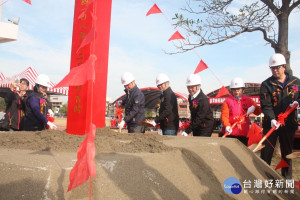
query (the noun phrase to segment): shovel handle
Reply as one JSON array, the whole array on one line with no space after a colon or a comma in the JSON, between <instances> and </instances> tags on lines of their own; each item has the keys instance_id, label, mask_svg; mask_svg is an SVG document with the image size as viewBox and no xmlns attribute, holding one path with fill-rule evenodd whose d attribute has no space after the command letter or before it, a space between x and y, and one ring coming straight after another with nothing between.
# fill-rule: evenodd
<instances>
[{"instance_id":1,"label":"shovel handle","mask_svg":"<svg viewBox=\"0 0 300 200\"><path fill-rule=\"evenodd\" d=\"M253 151L253 152L257 152L260 148L261 150L261 146L262 146L264 141L276 130L276 128L274 125L267 133L259 142L257 146Z\"/></svg>"},{"instance_id":2,"label":"shovel handle","mask_svg":"<svg viewBox=\"0 0 300 200\"><path fill-rule=\"evenodd\" d=\"M223 136L223 138L226 138L229 134L229 132L226 132ZM237 122L236 122L231 126L231 130L232 129L236 126Z\"/></svg>"},{"instance_id":3,"label":"shovel handle","mask_svg":"<svg viewBox=\"0 0 300 200\"><path fill-rule=\"evenodd\" d=\"M261 150L262 143L276 130L276 126L273 126L260 141L257 146L253 151L253 152L257 152L260 148ZM288 116L292 112L299 106L296 104L292 107L287 107L286 112L285 110L285 114Z\"/></svg>"},{"instance_id":4,"label":"shovel handle","mask_svg":"<svg viewBox=\"0 0 300 200\"><path fill-rule=\"evenodd\" d=\"M236 126L239 121L237 121L231 126L231 130L232 129ZM229 132L226 132L223 136L223 138L226 138L229 134ZM245 114L241 116L245 117L247 115Z\"/></svg>"}]
</instances>

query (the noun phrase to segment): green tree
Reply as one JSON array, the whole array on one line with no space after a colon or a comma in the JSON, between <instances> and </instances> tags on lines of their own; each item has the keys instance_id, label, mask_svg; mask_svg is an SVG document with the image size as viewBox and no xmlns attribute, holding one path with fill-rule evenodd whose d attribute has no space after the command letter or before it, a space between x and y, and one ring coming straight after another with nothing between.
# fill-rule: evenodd
<instances>
[{"instance_id":1,"label":"green tree","mask_svg":"<svg viewBox=\"0 0 300 200\"><path fill-rule=\"evenodd\" d=\"M0 97L0 111L4 111L3 112L6 110L6 106L4 98Z\"/></svg>"},{"instance_id":2,"label":"green tree","mask_svg":"<svg viewBox=\"0 0 300 200\"><path fill-rule=\"evenodd\" d=\"M62 106L59 110L60 113L65 116L67 115L67 110L68 104L66 103L62 105Z\"/></svg>"},{"instance_id":3,"label":"green tree","mask_svg":"<svg viewBox=\"0 0 300 200\"><path fill-rule=\"evenodd\" d=\"M154 117L156 113L152 110L148 109L145 111L145 117L148 118Z\"/></svg>"},{"instance_id":4,"label":"green tree","mask_svg":"<svg viewBox=\"0 0 300 200\"><path fill-rule=\"evenodd\" d=\"M281 53L286 57L287 63L286 71L292 75L292 71L290 67L290 52L288 48L289 17L293 10L299 10L300 0L264 0L256 1L250 0L243 4L239 4L233 0L190 0L186 2L186 7L182 8L183 14L176 13L173 19L176 21L174 25L181 27L189 33L185 41L181 41L179 45L175 45L179 51L170 54L185 52L205 45L214 45L240 35L240 34L248 32L261 32L263 39L273 48L276 53Z\"/></svg>"}]
</instances>

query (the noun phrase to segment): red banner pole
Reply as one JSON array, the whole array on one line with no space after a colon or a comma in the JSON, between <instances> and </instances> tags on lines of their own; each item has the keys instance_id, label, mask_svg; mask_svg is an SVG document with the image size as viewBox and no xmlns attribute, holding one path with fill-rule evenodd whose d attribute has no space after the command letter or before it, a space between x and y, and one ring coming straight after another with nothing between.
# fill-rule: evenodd
<instances>
[{"instance_id":1,"label":"red banner pole","mask_svg":"<svg viewBox=\"0 0 300 200\"><path fill-rule=\"evenodd\" d=\"M97 33L95 41L95 49L94 53L97 57L95 68L95 81L93 91L94 91L93 100L93 124L95 124L97 128L105 127L106 103L107 81L108 66L109 48L110 30L111 12L111 8L112 0L105 0L103 1L95 1L96 3L97 19L95 27Z\"/></svg>"},{"instance_id":2,"label":"red banner pole","mask_svg":"<svg viewBox=\"0 0 300 200\"><path fill-rule=\"evenodd\" d=\"M105 127L106 95L108 63L109 42L111 11L111 0L100 1L90 0L76 0L75 5L73 31L72 47L71 54L71 69L79 66L87 61L92 54L98 59L95 62L95 81L88 81L84 84L79 86L70 86L69 91L68 106L67 129L67 133L78 135L83 135L89 132L90 124L93 123L98 127ZM82 46L84 39L86 43L87 39L91 40L86 45ZM92 39L88 37L93 35ZM94 34L90 32L94 30ZM94 46L98 48L93 48Z\"/></svg>"},{"instance_id":3,"label":"red banner pole","mask_svg":"<svg viewBox=\"0 0 300 200\"><path fill-rule=\"evenodd\" d=\"M89 200L91 200L91 195L92 197L91 190L91 176L89 176Z\"/></svg>"}]
</instances>

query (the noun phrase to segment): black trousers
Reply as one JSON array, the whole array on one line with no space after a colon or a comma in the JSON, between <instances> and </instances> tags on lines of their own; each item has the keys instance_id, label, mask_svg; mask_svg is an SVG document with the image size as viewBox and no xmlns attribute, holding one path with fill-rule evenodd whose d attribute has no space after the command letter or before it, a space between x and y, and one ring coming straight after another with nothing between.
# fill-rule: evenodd
<instances>
[{"instance_id":1,"label":"black trousers","mask_svg":"<svg viewBox=\"0 0 300 200\"><path fill-rule=\"evenodd\" d=\"M128 133L145 133L145 127L143 126L128 126L127 129L128 129Z\"/></svg>"},{"instance_id":2,"label":"black trousers","mask_svg":"<svg viewBox=\"0 0 300 200\"><path fill-rule=\"evenodd\" d=\"M193 136L209 137L211 137L212 133L212 129L211 131L209 130L202 130L197 129L193 130Z\"/></svg>"},{"instance_id":3,"label":"black trousers","mask_svg":"<svg viewBox=\"0 0 300 200\"><path fill-rule=\"evenodd\" d=\"M248 145L248 138L246 137L241 137L228 135L228 136L225 137L230 138L235 138L239 140L241 142L247 147Z\"/></svg>"},{"instance_id":4,"label":"black trousers","mask_svg":"<svg viewBox=\"0 0 300 200\"><path fill-rule=\"evenodd\" d=\"M293 143L294 141L295 129L292 129L286 126L283 126L273 132L267 139L264 143L265 147L262 149L261 153L261 157L266 163L270 165L271 163L272 158L277 139L278 138L279 138L281 153L282 158L289 164L289 168L282 168L281 170L282 176L283 176L287 179L292 179L292 160L286 158L286 155L292 153ZM268 130L264 130L264 134L266 134Z\"/></svg>"}]
</instances>

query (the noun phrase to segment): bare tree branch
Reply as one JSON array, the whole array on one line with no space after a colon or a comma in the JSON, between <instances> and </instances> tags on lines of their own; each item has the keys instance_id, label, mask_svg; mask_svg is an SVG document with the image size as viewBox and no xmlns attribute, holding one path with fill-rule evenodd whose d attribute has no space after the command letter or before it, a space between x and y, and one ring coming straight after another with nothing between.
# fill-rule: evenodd
<instances>
[{"instance_id":1,"label":"bare tree branch","mask_svg":"<svg viewBox=\"0 0 300 200\"><path fill-rule=\"evenodd\" d=\"M288 19L289 15L295 8L300 9L300 0L273 0L258 0L253 3L244 4L238 7L233 0L188 0L186 2L187 6L181 10L186 14L176 13L173 19L175 21L174 25L186 31L186 40L173 42L173 44L177 50L176 52L163 52L170 54L183 53L205 45L212 45L217 44L238 36L246 32L252 32L259 31L263 34L263 39L274 48L275 52L281 52L286 56L288 65L287 68L289 71L289 59L290 57L288 49Z\"/></svg>"}]
</instances>

